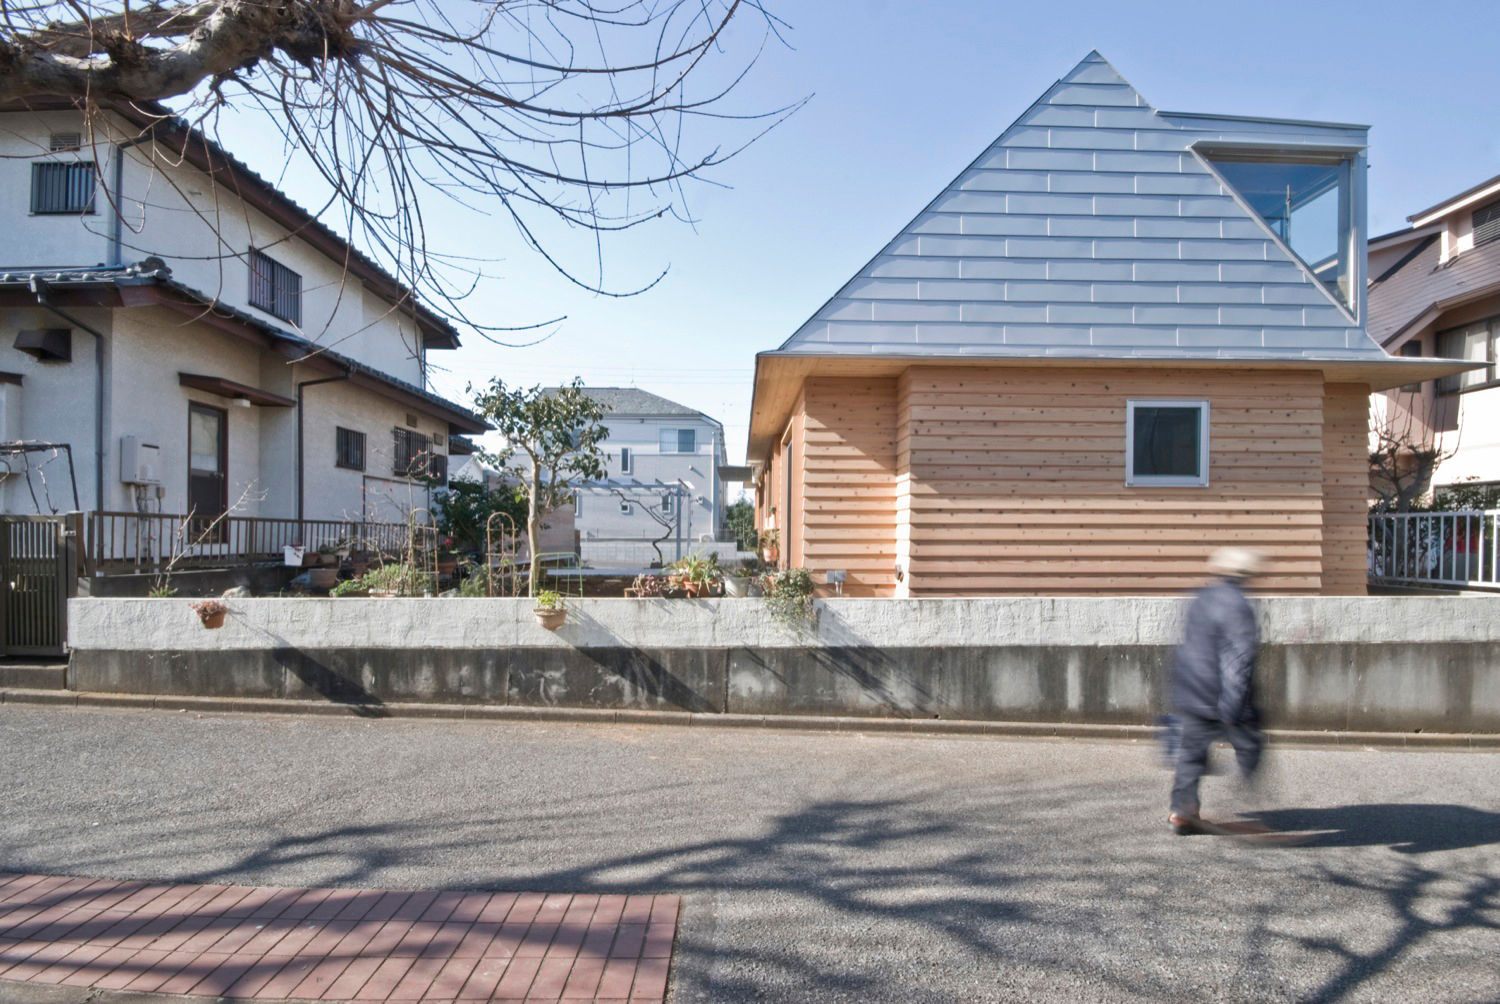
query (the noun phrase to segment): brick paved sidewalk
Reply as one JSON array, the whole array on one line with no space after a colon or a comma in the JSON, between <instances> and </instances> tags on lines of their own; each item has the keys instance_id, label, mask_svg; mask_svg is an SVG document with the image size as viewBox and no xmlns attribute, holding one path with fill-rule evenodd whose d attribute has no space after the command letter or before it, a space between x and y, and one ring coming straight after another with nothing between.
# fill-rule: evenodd
<instances>
[{"instance_id":1,"label":"brick paved sidewalk","mask_svg":"<svg viewBox=\"0 0 1500 1004\"><path fill-rule=\"evenodd\" d=\"M677 896L405 891L154 884L96 879L0 873L0 981L262 1000L415 1001L663 1001L680 902Z\"/></svg>"}]
</instances>

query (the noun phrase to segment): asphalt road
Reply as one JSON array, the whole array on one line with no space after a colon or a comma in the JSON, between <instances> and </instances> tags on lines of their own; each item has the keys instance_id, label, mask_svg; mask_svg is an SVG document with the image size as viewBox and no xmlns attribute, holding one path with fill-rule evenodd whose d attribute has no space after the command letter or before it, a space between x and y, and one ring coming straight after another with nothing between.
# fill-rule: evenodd
<instances>
[{"instance_id":1,"label":"asphalt road","mask_svg":"<svg viewBox=\"0 0 1500 1004\"><path fill-rule=\"evenodd\" d=\"M1273 749L1255 803L1275 825L1318 832L1301 848L1255 848L1216 837L1174 838L1164 826L1166 777L1148 744L657 727L222 715L0 707L0 869L163 880L383 887L682 893L686 899L673 977L673 1001L1334 1000L1500 1001L1500 754ZM1229 782L1209 779L1204 811L1228 810Z\"/></svg>"}]
</instances>

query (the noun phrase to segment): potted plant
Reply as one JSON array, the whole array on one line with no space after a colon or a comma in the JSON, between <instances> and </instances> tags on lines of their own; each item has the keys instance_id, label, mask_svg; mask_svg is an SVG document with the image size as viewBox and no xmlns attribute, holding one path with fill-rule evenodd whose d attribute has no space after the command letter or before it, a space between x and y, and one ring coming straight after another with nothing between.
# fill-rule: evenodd
<instances>
[{"instance_id":1,"label":"potted plant","mask_svg":"<svg viewBox=\"0 0 1500 1004\"><path fill-rule=\"evenodd\" d=\"M761 555L767 565L775 566L779 561L779 530L773 527L762 530L759 535L761 548Z\"/></svg>"},{"instance_id":2,"label":"potted plant","mask_svg":"<svg viewBox=\"0 0 1500 1004\"><path fill-rule=\"evenodd\" d=\"M672 581L689 599L711 594L722 585L723 576L716 552L705 555L695 553L682 558L671 566Z\"/></svg>"},{"instance_id":3,"label":"potted plant","mask_svg":"<svg viewBox=\"0 0 1500 1004\"><path fill-rule=\"evenodd\" d=\"M642 574L637 576L633 582L632 587L626 590L626 595L641 598L660 598L664 596L668 588L669 583L666 576L651 574Z\"/></svg>"},{"instance_id":4,"label":"potted plant","mask_svg":"<svg viewBox=\"0 0 1500 1004\"><path fill-rule=\"evenodd\" d=\"M724 577L724 595L732 597L745 597L750 595L750 585L752 580L764 571L761 561L754 557L743 560L737 569Z\"/></svg>"},{"instance_id":5,"label":"potted plant","mask_svg":"<svg viewBox=\"0 0 1500 1004\"><path fill-rule=\"evenodd\" d=\"M548 630L557 630L566 620L566 610L564 598L560 593L552 590L540 590L536 595L533 613L539 625Z\"/></svg>"},{"instance_id":6,"label":"potted plant","mask_svg":"<svg viewBox=\"0 0 1500 1004\"><path fill-rule=\"evenodd\" d=\"M340 583L333 589L333 596L367 595L374 597L421 596L431 591L431 574L404 562L395 562L372 568L360 577Z\"/></svg>"},{"instance_id":7,"label":"potted plant","mask_svg":"<svg viewBox=\"0 0 1500 1004\"><path fill-rule=\"evenodd\" d=\"M782 624L794 627L808 625L813 621L815 614L813 603L814 584L809 573L803 568L792 568L781 571L769 573L763 578L763 596L765 604L773 619Z\"/></svg>"},{"instance_id":8,"label":"potted plant","mask_svg":"<svg viewBox=\"0 0 1500 1004\"><path fill-rule=\"evenodd\" d=\"M229 608L222 601L214 599L208 599L191 604L191 608L197 613L203 626L208 629L216 629L222 627Z\"/></svg>"}]
</instances>

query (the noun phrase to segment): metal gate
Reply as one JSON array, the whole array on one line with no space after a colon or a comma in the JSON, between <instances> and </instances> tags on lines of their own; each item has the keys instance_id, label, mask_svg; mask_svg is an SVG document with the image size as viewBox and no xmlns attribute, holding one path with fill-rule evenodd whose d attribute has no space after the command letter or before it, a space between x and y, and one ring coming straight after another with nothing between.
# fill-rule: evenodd
<instances>
[{"instance_id":1,"label":"metal gate","mask_svg":"<svg viewBox=\"0 0 1500 1004\"><path fill-rule=\"evenodd\" d=\"M0 515L0 636L3 656L61 656L65 654L67 599L77 591L77 549L76 518L67 516L24 516Z\"/></svg>"}]
</instances>

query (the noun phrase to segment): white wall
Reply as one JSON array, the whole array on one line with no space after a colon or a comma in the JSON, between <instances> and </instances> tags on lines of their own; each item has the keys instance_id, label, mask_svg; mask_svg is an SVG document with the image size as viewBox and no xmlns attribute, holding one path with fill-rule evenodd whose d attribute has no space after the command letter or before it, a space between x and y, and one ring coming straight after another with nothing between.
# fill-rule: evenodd
<instances>
[{"instance_id":1,"label":"white wall","mask_svg":"<svg viewBox=\"0 0 1500 1004\"><path fill-rule=\"evenodd\" d=\"M685 511L682 523L685 540L695 540L699 535L715 533L723 511L725 491L716 471L724 450L719 426L694 416L637 417L605 415L604 422L610 433L601 445L606 453L606 478L673 484L681 480L693 486L684 492ZM626 491L636 501L629 516L620 511L621 499L609 491L598 490L583 492L582 511L576 522L583 536L657 538L666 530L641 510L642 505L660 506L663 491ZM691 454L661 453L660 431L689 428L696 431L697 451ZM630 449L633 467L628 475L621 469L621 448Z\"/></svg>"},{"instance_id":2,"label":"white wall","mask_svg":"<svg viewBox=\"0 0 1500 1004\"><path fill-rule=\"evenodd\" d=\"M423 386L420 339L410 318L401 318L333 261L247 205L226 188L216 188L205 174L189 166L167 167L168 154L153 162L145 146L128 149L125 159L121 261L128 263L153 255L168 261L175 279L196 290L408 382ZM47 154L50 133L82 130L81 116L64 113L15 113L0 114L0 204L0 225L10 238L10 252L0 254L3 266L88 266L110 263L112 218L108 186L113 184L113 140L134 136L134 129L95 136L96 145L75 153ZM37 158L70 161L95 159L101 167L94 214L85 217L30 215L31 162ZM252 245L302 276L302 323L300 327L249 305L249 273L246 255Z\"/></svg>"},{"instance_id":3,"label":"white wall","mask_svg":"<svg viewBox=\"0 0 1500 1004\"><path fill-rule=\"evenodd\" d=\"M71 444L79 508L92 509L95 503L94 459L96 394L95 337L74 328L71 363L42 363L13 347L18 330L70 327L66 321L36 307L0 311L0 371L22 374L22 385L5 385L7 411L15 423L7 423L4 439ZM11 473L0 479L0 510L15 514L72 510L74 504L65 455L34 454L4 458ZM112 317L108 310L82 309L70 313L108 336ZM34 503L24 474L29 464L32 472L30 483L38 498ZM111 475L107 462L113 451L106 455L106 485Z\"/></svg>"},{"instance_id":4,"label":"white wall","mask_svg":"<svg viewBox=\"0 0 1500 1004\"><path fill-rule=\"evenodd\" d=\"M415 430L435 441L436 452L447 453L447 423L432 414L373 394L367 389L346 381L304 387L304 437L305 517L309 519L367 519L383 521L403 522L409 509L431 509L431 497L426 485L394 477L394 428L407 426L407 415L417 418ZM365 470L361 472L336 466L337 427L365 433ZM319 375L299 372L299 380Z\"/></svg>"}]
</instances>

